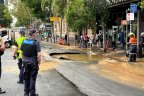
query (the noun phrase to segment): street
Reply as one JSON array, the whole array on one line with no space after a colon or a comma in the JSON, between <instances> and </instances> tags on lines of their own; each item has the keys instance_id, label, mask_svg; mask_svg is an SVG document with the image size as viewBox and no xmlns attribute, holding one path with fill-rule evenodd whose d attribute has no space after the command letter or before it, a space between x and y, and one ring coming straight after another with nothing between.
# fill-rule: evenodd
<instances>
[{"instance_id":1,"label":"street","mask_svg":"<svg viewBox=\"0 0 144 96\"><path fill-rule=\"evenodd\" d=\"M122 75L120 70L120 73L118 69L124 66L121 62L113 61L113 59L111 59L105 58L106 62L105 62L99 58L95 57L92 59L96 58L96 61L99 60L99 65L98 62L93 61L92 62L83 57L86 61L87 62L68 60L63 60L49 56L48 53L60 53L67 52L69 48L64 46L64 47L59 48L58 46L47 44L49 45L46 45L42 44L42 63L41 63L39 72L36 86L37 92L40 96L93 96L144 96L143 83L139 83L139 82L143 82L142 76L137 74L134 69L129 69L132 71L133 70L136 77L129 79L126 81L123 80L127 79L123 74L125 73L124 69ZM2 78L0 82L0 87L3 89L7 91L6 94L0 96L23 96L24 93L23 89L24 91L23 85L21 85L17 84L18 77L18 73L19 71L17 65L17 60L13 60L13 48L8 48L10 49L6 49L5 53L2 57L3 68ZM70 52L79 52L71 49ZM132 75L127 75L129 73L126 73L127 76L131 76ZM115 66L121 65L122 65L122 66L117 67ZM131 65L126 67L131 68ZM140 87L142 88L136 86L138 85L142 86ZM82 57L82 54L78 55ZM140 78L141 76L141 79L137 79ZM77 59L78 61L78 56ZM114 75L117 74L119 75ZM118 78L121 77L120 79ZM136 81L131 81L134 80ZM134 86L132 85L135 84Z\"/></svg>"},{"instance_id":2,"label":"street","mask_svg":"<svg viewBox=\"0 0 144 96\"><path fill-rule=\"evenodd\" d=\"M56 71L54 67L58 64L58 62L48 61L43 61L40 67L40 69L38 77L36 86L37 92L39 95L40 96L84 96L78 89L60 74ZM6 94L0 95L3 96L23 96L24 92L23 89L24 91L23 85L21 85L17 84L18 78L18 73L19 71L17 65L17 60L13 60L13 50L14 49L11 48L7 49L2 57L2 62L3 66L2 71L3 69L2 76L0 83L0 87L4 90L6 90Z\"/></svg>"}]
</instances>

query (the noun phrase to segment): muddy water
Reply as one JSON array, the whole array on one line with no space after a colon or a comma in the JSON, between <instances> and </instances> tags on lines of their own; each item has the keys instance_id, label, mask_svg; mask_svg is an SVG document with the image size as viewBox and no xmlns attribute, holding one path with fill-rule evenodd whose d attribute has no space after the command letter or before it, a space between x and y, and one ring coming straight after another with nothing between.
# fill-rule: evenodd
<instances>
[{"instance_id":1,"label":"muddy water","mask_svg":"<svg viewBox=\"0 0 144 96\"><path fill-rule=\"evenodd\" d=\"M143 89L144 89L144 60L142 59L137 59L137 62L131 63L127 62L127 60L128 58L122 55L123 56L118 55L120 56L113 55L109 56L95 55L79 54L61 54L57 55L53 55L54 58L62 58L60 57L66 58L72 60L80 61L89 63L92 62L94 63L89 65L89 70L90 68L92 72L100 75L111 80L128 85Z\"/></svg>"},{"instance_id":2,"label":"muddy water","mask_svg":"<svg viewBox=\"0 0 144 96\"><path fill-rule=\"evenodd\" d=\"M87 62L95 62L103 60L103 57L98 55L94 55L80 54L56 54L58 55L54 55L51 57L58 58L63 58L72 60L76 61Z\"/></svg>"}]
</instances>

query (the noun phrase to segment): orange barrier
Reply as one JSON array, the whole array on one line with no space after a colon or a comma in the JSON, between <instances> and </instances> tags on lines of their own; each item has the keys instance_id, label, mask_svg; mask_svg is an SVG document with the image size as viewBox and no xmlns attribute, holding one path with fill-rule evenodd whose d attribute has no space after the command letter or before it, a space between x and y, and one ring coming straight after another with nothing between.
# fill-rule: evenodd
<instances>
[{"instance_id":1,"label":"orange barrier","mask_svg":"<svg viewBox=\"0 0 144 96\"><path fill-rule=\"evenodd\" d=\"M60 44L64 45L65 43L64 37L63 39L62 37L59 41L59 45Z\"/></svg>"}]
</instances>

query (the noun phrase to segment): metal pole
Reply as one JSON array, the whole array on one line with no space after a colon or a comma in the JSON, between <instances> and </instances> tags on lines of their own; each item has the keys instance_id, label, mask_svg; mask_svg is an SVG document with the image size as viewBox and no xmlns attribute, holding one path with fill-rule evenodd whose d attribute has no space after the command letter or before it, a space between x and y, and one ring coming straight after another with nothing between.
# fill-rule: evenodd
<instances>
[{"instance_id":1,"label":"metal pole","mask_svg":"<svg viewBox=\"0 0 144 96\"><path fill-rule=\"evenodd\" d=\"M128 22L126 18L126 51L128 48L127 44L128 40ZM128 11L126 8L126 16L128 12Z\"/></svg>"},{"instance_id":2,"label":"metal pole","mask_svg":"<svg viewBox=\"0 0 144 96\"><path fill-rule=\"evenodd\" d=\"M132 21L130 19L130 33L132 33Z\"/></svg>"},{"instance_id":3,"label":"metal pole","mask_svg":"<svg viewBox=\"0 0 144 96\"><path fill-rule=\"evenodd\" d=\"M141 58L142 56L142 46L140 44L140 29L139 31L140 27L140 17L139 19L140 15L140 11L138 9L137 14L137 57Z\"/></svg>"}]
</instances>

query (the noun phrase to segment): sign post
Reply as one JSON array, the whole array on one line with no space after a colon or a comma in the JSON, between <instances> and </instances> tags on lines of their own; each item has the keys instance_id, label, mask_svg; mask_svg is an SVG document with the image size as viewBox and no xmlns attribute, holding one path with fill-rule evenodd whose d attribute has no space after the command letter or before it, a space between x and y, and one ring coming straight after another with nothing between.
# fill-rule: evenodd
<instances>
[{"instance_id":1,"label":"sign post","mask_svg":"<svg viewBox=\"0 0 144 96\"><path fill-rule=\"evenodd\" d=\"M127 17L126 15L127 21L131 22L130 23L130 33L132 33L132 22L134 19L134 13L127 13Z\"/></svg>"}]
</instances>

